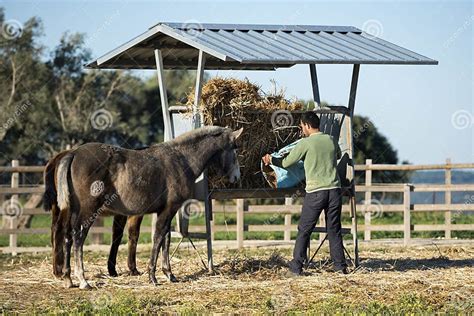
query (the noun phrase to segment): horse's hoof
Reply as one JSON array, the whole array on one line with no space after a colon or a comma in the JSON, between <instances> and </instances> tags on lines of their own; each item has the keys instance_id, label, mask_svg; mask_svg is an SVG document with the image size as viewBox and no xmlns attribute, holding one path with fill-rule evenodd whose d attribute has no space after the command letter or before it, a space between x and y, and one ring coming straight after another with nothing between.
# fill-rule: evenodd
<instances>
[{"instance_id":1,"label":"horse's hoof","mask_svg":"<svg viewBox=\"0 0 474 316\"><path fill-rule=\"evenodd\" d=\"M157 277L150 277L149 280L150 283L155 286L159 286L159 284L156 278Z\"/></svg>"},{"instance_id":2,"label":"horse's hoof","mask_svg":"<svg viewBox=\"0 0 474 316\"><path fill-rule=\"evenodd\" d=\"M168 275L168 278L169 282L174 283L178 282L177 278L172 274Z\"/></svg>"},{"instance_id":3,"label":"horse's hoof","mask_svg":"<svg viewBox=\"0 0 474 316\"><path fill-rule=\"evenodd\" d=\"M81 283L79 287L82 290L91 290L92 288L86 281L85 283Z\"/></svg>"},{"instance_id":4,"label":"horse's hoof","mask_svg":"<svg viewBox=\"0 0 474 316\"><path fill-rule=\"evenodd\" d=\"M109 276L112 277L118 277L118 275L117 271L113 270L114 271L109 271Z\"/></svg>"},{"instance_id":5,"label":"horse's hoof","mask_svg":"<svg viewBox=\"0 0 474 316\"><path fill-rule=\"evenodd\" d=\"M68 288L73 288L73 284L71 279L66 278L64 286L66 287L64 288L70 289Z\"/></svg>"},{"instance_id":6,"label":"horse's hoof","mask_svg":"<svg viewBox=\"0 0 474 316\"><path fill-rule=\"evenodd\" d=\"M128 273L129 276L138 276L142 274L136 269L131 269Z\"/></svg>"}]
</instances>

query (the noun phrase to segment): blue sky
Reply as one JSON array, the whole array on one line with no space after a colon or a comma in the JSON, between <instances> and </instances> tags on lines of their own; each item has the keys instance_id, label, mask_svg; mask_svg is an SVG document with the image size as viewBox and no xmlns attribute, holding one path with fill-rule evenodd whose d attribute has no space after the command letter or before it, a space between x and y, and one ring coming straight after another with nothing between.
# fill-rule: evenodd
<instances>
[{"instance_id":1,"label":"blue sky","mask_svg":"<svg viewBox=\"0 0 474 316\"><path fill-rule=\"evenodd\" d=\"M449 156L455 162L472 162L474 157L474 76L473 34L474 16L472 1L239 1L33 1L16 1L0 0L0 5L6 8L6 18L23 22L35 14L43 20L45 29L44 44L50 48L56 46L63 31L88 33L88 44L96 58L142 32L159 21L219 23L350 25L372 31L382 38L439 61L437 66L412 66L362 65L355 110L357 114L368 116L371 120L396 148L400 159L419 164L444 162ZM280 87L285 87L287 95L307 99L312 98L308 65L299 65L288 69L282 69L275 72L236 72L222 71L209 73L215 75L246 77L262 85L264 89L271 89L270 79L275 79ZM347 104L350 83L351 65L319 65L318 70L321 99L334 104ZM142 75L153 75L151 71Z\"/></svg>"}]
</instances>

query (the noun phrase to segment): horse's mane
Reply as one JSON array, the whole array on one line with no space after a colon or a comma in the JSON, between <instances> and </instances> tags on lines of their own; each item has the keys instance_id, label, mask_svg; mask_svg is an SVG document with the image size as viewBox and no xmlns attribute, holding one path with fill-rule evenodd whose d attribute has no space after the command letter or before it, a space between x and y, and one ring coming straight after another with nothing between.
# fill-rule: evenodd
<instances>
[{"instance_id":1,"label":"horse's mane","mask_svg":"<svg viewBox=\"0 0 474 316\"><path fill-rule=\"evenodd\" d=\"M231 130L229 129L224 127L218 126L204 126L204 127L186 132L180 135L171 141L172 142L177 145L179 145L187 142L190 140L197 140L202 138L203 137L212 136L216 136L222 134L228 130Z\"/></svg>"}]
</instances>

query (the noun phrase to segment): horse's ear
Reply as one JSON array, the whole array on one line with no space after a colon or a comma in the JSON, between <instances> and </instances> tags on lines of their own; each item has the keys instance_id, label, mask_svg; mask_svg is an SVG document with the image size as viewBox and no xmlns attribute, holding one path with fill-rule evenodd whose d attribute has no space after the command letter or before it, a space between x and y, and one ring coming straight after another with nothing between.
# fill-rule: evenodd
<instances>
[{"instance_id":1,"label":"horse's ear","mask_svg":"<svg viewBox=\"0 0 474 316\"><path fill-rule=\"evenodd\" d=\"M232 132L232 138L234 141L240 137L243 131L243 127L239 128L241 129Z\"/></svg>"}]
</instances>

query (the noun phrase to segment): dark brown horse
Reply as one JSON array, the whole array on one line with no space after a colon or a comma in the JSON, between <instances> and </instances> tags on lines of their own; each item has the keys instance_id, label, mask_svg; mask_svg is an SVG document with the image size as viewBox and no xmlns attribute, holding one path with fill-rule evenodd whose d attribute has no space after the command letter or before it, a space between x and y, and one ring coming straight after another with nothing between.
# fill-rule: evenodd
<instances>
[{"instance_id":1,"label":"dark brown horse","mask_svg":"<svg viewBox=\"0 0 474 316\"><path fill-rule=\"evenodd\" d=\"M91 288L84 277L83 254L83 243L92 224L97 217L106 212L123 216L140 216L151 213L157 213L157 221L153 242L152 252L148 267L149 281L156 285L157 281L155 275L160 246L163 252L162 261L162 270L170 280L176 280L170 268L169 255L171 221L183 202L193 197L195 181L205 168L212 164L224 174L228 176L230 182L235 182L241 177L236 152L236 141L243 130L233 131L228 128L213 126L198 129L184 134L171 141L151 146L142 150L129 150L118 147L97 143L85 144L67 153L61 158L57 167L57 205L59 209L59 215L66 224L65 246L66 286L72 286L69 267L70 255L70 236L74 245L75 273L79 280L81 289Z\"/></svg>"},{"instance_id":2,"label":"dark brown horse","mask_svg":"<svg viewBox=\"0 0 474 316\"><path fill-rule=\"evenodd\" d=\"M72 239L69 235L65 241L65 234L69 231L68 224L64 218L66 218L66 212L60 213L57 203L57 193L55 180L57 172L57 166L59 162L70 150L66 150L58 154L49 160L45 168L44 176L44 180L46 188L44 199L44 210L52 212L51 240L53 251L53 274L57 277L61 277L66 274L70 273L70 266L64 267L65 251L70 251ZM107 264L109 275L114 277L118 275L116 268L116 258L123 234L126 223L128 226L128 266L130 275L139 275L136 265L136 250L143 216L132 216L128 217L120 215L115 215L113 223L112 240L109 256ZM103 215L114 215L104 213Z\"/></svg>"}]
</instances>

